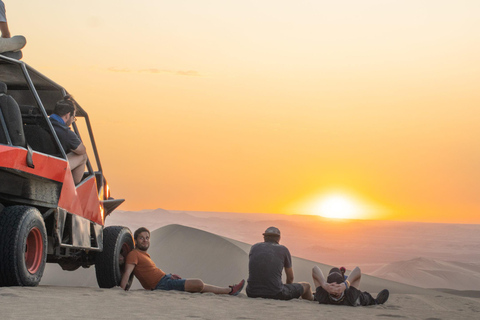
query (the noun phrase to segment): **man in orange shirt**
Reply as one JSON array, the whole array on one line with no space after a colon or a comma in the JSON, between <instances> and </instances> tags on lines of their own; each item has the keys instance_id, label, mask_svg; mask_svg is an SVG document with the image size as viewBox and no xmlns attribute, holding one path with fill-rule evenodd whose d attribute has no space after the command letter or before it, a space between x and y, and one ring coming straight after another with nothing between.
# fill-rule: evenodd
<instances>
[{"instance_id":1,"label":"man in orange shirt","mask_svg":"<svg viewBox=\"0 0 480 320\"><path fill-rule=\"evenodd\" d=\"M243 288L245 281L243 280L238 284L227 287L219 287L207 284L199 279L182 279L178 276L174 274L167 274L156 266L147 252L150 245L150 232L147 228L141 227L135 231L134 236L136 247L127 255L125 269L120 285L123 289L128 290L129 279L132 272L146 290L172 290L192 292L209 292L217 294L221 294L238 295Z\"/></svg>"}]
</instances>

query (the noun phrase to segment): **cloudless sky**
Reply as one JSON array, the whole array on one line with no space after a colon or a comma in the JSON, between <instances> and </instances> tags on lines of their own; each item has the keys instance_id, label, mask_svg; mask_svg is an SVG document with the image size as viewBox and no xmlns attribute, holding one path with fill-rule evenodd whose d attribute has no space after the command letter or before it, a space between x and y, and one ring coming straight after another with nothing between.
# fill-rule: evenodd
<instances>
[{"instance_id":1,"label":"cloudless sky","mask_svg":"<svg viewBox=\"0 0 480 320\"><path fill-rule=\"evenodd\" d=\"M480 223L480 150L478 141L480 136L480 34L480 1L406 0L341 0L337 1L277 0L177 0L173 1L77 0L5 0L11 34L23 34L27 39L23 60L65 87L90 114L105 173L115 197L128 199L121 209L136 210L161 207L165 209L232 212L304 213L305 203L331 193L346 195L371 208L365 218L458 223Z\"/></svg>"}]
</instances>

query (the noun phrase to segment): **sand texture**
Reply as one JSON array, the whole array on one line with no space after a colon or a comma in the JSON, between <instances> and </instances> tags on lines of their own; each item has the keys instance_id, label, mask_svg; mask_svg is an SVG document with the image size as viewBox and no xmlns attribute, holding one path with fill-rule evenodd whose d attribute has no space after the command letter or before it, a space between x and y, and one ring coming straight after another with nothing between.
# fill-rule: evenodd
<instances>
[{"instance_id":1,"label":"sand texture","mask_svg":"<svg viewBox=\"0 0 480 320\"><path fill-rule=\"evenodd\" d=\"M360 289L375 294L385 288L390 289L390 298L385 305L365 307L326 306L304 300L282 301L247 298L244 292L237 296L150 291L143 290L135 278L131 291L126 292L118 288L101 290L97 287L94 268L64 271L54 264L48 264L40 286L35 288L7 287L0 288L0 319L73 319L77 318L108 319L190 319L287 319L291 317L302 319L389 319L394 318L417 319L475 319L480 317L480 296L478 288L465 289L470 285L462 278L470 276L473 282L477 281L478 267L475 263L464 261L448 262L435 260L433 256L420 258L423 249L412 254L415 258L394 261L377 259L380 266L371 275L363 274ZM261 234L265 228L271 225L281 226L283 240L294 238L308 246L317 244L309 242L309 232L300 232L306 221L267 220L273 216L259 216L268 219L252 222L242 215L230 220L198 213L173 213L165 211L139 213L122 213L108 223L126 225L133 229L142 224L152 229L150 253L157 266L165 271L178 274L185 278L199 278L210 284L221 286L228 286L248 277L248 253L252 244L261 240ZM290 248L293 256L293 267L296 281L306 281L312 284L311 269L316 264L326 273L332 267L324 261L299 258L297 252ZM441 290L421 288L413 285L419 278L424 283L437 282L439 277L444 279ZM350 246L350 252L360 250L364 243L360 241ZM398 256L408 258L403 250L398 250ZM326 240L320 244L326 248L332 245ZM396 237L406 238L398 228ZM371 250L367 247L362 249L370 256ZM180 224L198 225L196 228ZM355 226L344 225L350 230ZM473 236L473 241L477 241L478 236ZM328 226L323 225L323 230L327 230ZM451 273L452 268L458 272ZM373 275L381 275L384 279Z\"/></svg>"},{"instance_id":2,"label":"sand texture","mask_svg":"<svg viewBox=\"0 0 480 320\"><path fill-rule=\"evenodd\" d=\"M281 301L247 298L243 293L236 297L222 295L136 290L125 292L118 288L108 290L88 288L39 286L34 288L8 287L0 289L0 311L2 320L13 319L233 319L392 319L422 319L426 320L441 319L477 319L480 315L480 300L450 295L445 293L434 293L430 295L406 294L392 294L386 305L363 307L329 306L301 300Z\"/></svg>"}]
</instances>

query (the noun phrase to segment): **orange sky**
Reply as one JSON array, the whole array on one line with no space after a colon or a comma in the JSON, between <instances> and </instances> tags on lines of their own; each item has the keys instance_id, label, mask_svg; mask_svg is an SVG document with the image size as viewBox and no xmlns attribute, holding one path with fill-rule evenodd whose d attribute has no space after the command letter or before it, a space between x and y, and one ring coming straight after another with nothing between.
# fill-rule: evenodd
<instances>
[{"instance_id":1,"label":"orange sky","mask_svg":"<svg viewBox=\"0 0 480 320\"><path fill-rule=\"evenodd\" d=\"M127 199L121 209L136 210L155 208L185 210L284 213L304 213L304 203L332 192L349 195L372 209L364 218L480 224L480 150L478 146L480 109L480 40L479 1L396 1L392 0L296 1L269 0L255 1L203 0L154 1L146 0L61 1L5 0L11 34L24 34L28 42L24 50L24 61L64 86L89 113L93 123L102 163L114 197Z\"/></svg>"}]
</instances>

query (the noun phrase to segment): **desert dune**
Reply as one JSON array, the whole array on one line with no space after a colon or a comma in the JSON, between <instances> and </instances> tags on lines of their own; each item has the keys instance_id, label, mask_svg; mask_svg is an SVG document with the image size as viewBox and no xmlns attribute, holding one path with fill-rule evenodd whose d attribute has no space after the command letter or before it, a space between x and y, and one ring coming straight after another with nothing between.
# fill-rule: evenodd
<instances>
[{"instance_id":1,"label":"desert dune","mask_svg":"<svg viewBox=\"0 0 480 320\"><path fill-rule=\"evenodd\" d=\"M129 293L118 288L108 289L97 289L93 268L69 272L60 270L54 265L49 265L41 285L33 288L11 287L0 287L0 313L2 319L18 319L23 318L48 319L54 317L58 319L86 318L103 319L126 319L130 318L147 319L184 319L188 318L207 319L280 319L292 317L298 318L339 319L386 319L397 318L420 319L465 319L476 318L480 313L480 299L475 298L475 292L464 292L463 296L435 290L425 289L367 275L362 276L361 289L375 294L384 288L388 288L392 294L385 305L362 307L327 306L303 300L283 301L247 298L244 292L236 297L221 295L174 292L147 291L140 288L137 279ZM250 244L187 226L174 224L162 227L152 232L150 254L159 267L168 272L174 272L188 278L198 277L211 284L225 286L236 282L248 276L248 253ZM294 256L293 263L296 281L308 281L312 284L311 269L316 263L327 273L330 266Z\"/></svg>"},{"instance_id":2,"label":"desert dune","mask_svg":"<svg viewBox=\"0 0 480 320\"><path fill-rule=\"evenodd\" d=\"M351 270L357 265L361 267L364 274L369 274L386 279L426 288L443 288L459 290L480 290L480 225L445 224L360 220L335 220L314 216L265 214L171 211L160 209L136 212L118 211L106 219L108 224L126 225L133 230L143 225L153 230L171 224L179 224L196 228L252 245L263 240L261 235L266 228L273 225L279 227L282 233L282 244L286 245L294 256L309 260L321 262L328 265L343 266ZM430 260L430 266L418 269L414 262L420 258ZM387 266L394 263L393 269ZM464 280L458 281L459 277Z\"/></svg>"},{"instance_id":3,"label":"desert dune","mask_svg":"<svg viewBox=\"0 0 480 320\"><path fill-rule=\"evenodd\" d=\"M194 228L180 225L168 225L152 231L149 253L158 267L168 273L175 273L185 278L199 278L207 283L220 286L227 286L248 278L248 255L251 245ZM61 271L58 266L49 264L41 283L43 285L60 285L97 287L94 271L94 267L72 271ZM426 293L424 289L366 275L362 275L362 289L367 291L376 293L385 288L395 287L395 293ZM292 256L295 275L295 281L305 281L313 284L311 273L313 267L317 265L327 274L332 266ZM135 279L132 289L141 288L139 284Z\"/></svg>"}]
</instances>

